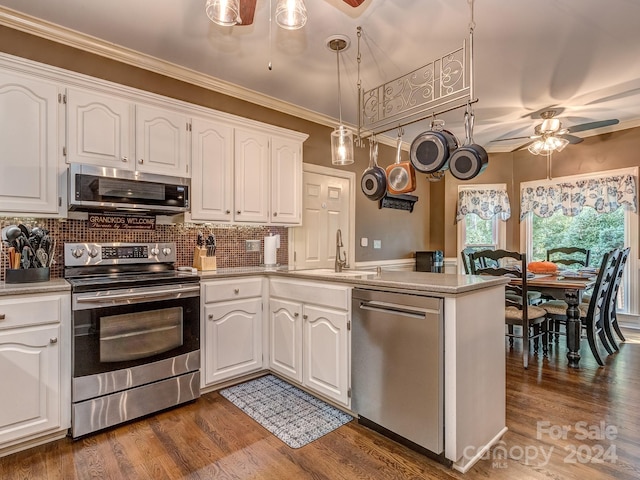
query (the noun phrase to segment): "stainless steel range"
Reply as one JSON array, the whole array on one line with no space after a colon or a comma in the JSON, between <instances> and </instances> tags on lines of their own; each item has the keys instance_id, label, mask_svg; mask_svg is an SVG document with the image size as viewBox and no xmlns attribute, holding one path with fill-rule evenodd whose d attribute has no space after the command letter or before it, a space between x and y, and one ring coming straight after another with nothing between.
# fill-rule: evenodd
<instances>
[{"instance_id":1,"label":"stainless steel range","mask_svg":"<svg viewBox=\"0 0 640 480\"><path fill-rule=\"evenodd\" d=\"M72 285L72 323L73 327L72 356L72 423L71 434L74 438L195 399L200 396L200 295L199 276L175 269L176 243L139 244L135 243L68 243L64 245L65 277Z\"/></svg>"}]
</instances>

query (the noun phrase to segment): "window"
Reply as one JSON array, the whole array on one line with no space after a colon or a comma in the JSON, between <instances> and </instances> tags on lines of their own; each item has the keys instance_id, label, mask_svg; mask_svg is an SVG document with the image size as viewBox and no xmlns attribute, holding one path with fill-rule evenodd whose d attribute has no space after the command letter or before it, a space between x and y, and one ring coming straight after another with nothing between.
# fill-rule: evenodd
<instances>
[{"instance_id":1,"label":"window","mask_svg":"<svg viewBox=\"0 0 640 480\"><path fill-rule=\"evenodd\" d=\"M638 309L637 276L629 273L637 271L638 220L636 192L638 169L633 168L598 173L523 183L521 187L521 248L532 260L546 260L546 249L554 247L580 246L591 249L590 267L599 267L604 253L616 247L631 246L631 252L621 284L618 304L621 312L634 312L635 317ZM597 191L596 186L605 187ZM626 179L626 186L620 179Z\"/></svg>"},{"instance_id":2,"label":"window","mask_svg":"<svg viewBox=\"0 0 640 480\"><path fill-rule=\"evenodd\" d=\"M506 233L505 222L510 216L510 206L505 184L495 184L493 185L459 185L458 190L458 212L457 216L458 234L458 252L468 248L474 251L489 249L506 248ZM458 272L464 273L464 266L459 262Z\"/></svg>"}]
</instances>

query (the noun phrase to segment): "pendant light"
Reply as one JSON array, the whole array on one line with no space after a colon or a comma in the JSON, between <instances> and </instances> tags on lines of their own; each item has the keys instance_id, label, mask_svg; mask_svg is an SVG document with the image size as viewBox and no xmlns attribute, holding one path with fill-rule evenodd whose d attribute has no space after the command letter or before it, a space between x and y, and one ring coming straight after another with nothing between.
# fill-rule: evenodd
<instances>
[{"instance_id":1,"label":"pendant light","mask_svg":"<svg viewBox=\"0 0 640 480\"><path fill-rule=\"evenodd\" d=\"M307 12L303 0L279 0L276 6L275 15L276 23L282 28L289 30L301 29L306 23L307 19Z\"/></svg>"},{"instance_id":2,"label":"pendant light","mask_svg":"<svg viewBox=\"0 0 640 480\"><path fill-rule=\"evenodd\" d=\"M330 37L327 41L327 47L336 52L337 64L338 92L339 114L339 124L331 134L331 143L332 165L348 165L354 163L354 153L353 132L342 123L341 99L340 76L340 52L347 49L350 43L349 38L342 35L337 35Z\"/></svg>"},{"instance_id":3,"label":"pendant light","mask_svg":"<svg viewBox=\"0 0 640 480\"><path fill-rule=\"evenodd\" d=\"M205 8L207 15L211 21L222 26L233 26L241 21L239 13L239 0L207 0Z\"/></svg>"}]
</instances>

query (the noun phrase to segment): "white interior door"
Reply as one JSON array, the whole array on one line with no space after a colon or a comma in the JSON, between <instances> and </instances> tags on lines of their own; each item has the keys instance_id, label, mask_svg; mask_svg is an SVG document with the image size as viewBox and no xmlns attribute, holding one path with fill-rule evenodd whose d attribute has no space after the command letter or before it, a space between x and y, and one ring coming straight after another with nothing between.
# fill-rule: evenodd
<instances>
[{"instance_id":1,"label":"white interior door","mask_svg":"<svg viewBox=\"0 0 640 480\"><path fill-rule=\"evenodd\" d=\"M348 264L353 266L354 262L353 256L355 249L353 243L355 236L353 222L355 199L353 195L353 185L355 181L355 174L348 172L321 167L306 165L303 175L303 207L302 226L291 229L293 253L290 257L290 261L297 269L322 268L330 268L334 266L336 250L336 231L341 228L344 247L340 249L346 251Z\"/></svg>"}]
</instances>

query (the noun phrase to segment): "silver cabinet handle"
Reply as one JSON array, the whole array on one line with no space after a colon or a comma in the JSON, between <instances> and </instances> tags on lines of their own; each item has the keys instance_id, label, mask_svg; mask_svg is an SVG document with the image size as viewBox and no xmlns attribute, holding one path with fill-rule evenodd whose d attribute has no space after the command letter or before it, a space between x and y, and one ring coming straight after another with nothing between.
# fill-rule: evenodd
<instances>
[{"instance_id":1,"label":"silver cabinet handle","mask_svg":"<svg viewBox=\"0 0 640 480\"><path fill-rule=\"evenodd\" d=\"M50 344L56 344L58 342L58 338L56 337L52 337L54 338L50 338Z\"/></svg>"},{"instance_id":2,"label":"silver cabinet handle","mask_svg":"<svg viewBox=\"0 0 640 480\"><path fill-rule=\"evenodd\" d=\"M239 294L239 290L240 291L237 287L235 290L234 288L234 294Z\"/></svg>"},{"instance_id":3,"label":"silver cabinet handle","mask_svg":"<svg viewBox=\"0 0 640 480\"><path fill-rule=\"evenodd\" d=\"M142 160L141 158L139 161L139 164L143 164L144 162L143 158Z\"/></svg>"},{"instance_id":4,"label":"silver cabinet handle","mask_svg":"<svg viewBox=\"0 0 640 480\"><path fill-rule=\"evenodd\" d=\"M0 320L5 320L6 316L3 312L1 315L0 313Z\"/></svg>"},{"instance_id":5,"label":"silver cabinet handle","mask_svg":"<svg viewBox=\"0 0 640 480\"><path fill-rule=\"evenodd\" d=\"M128 162L128 158L125 156L126 157L122 157L122 162L124 163Z\"/></svg>"}]
</instances>

